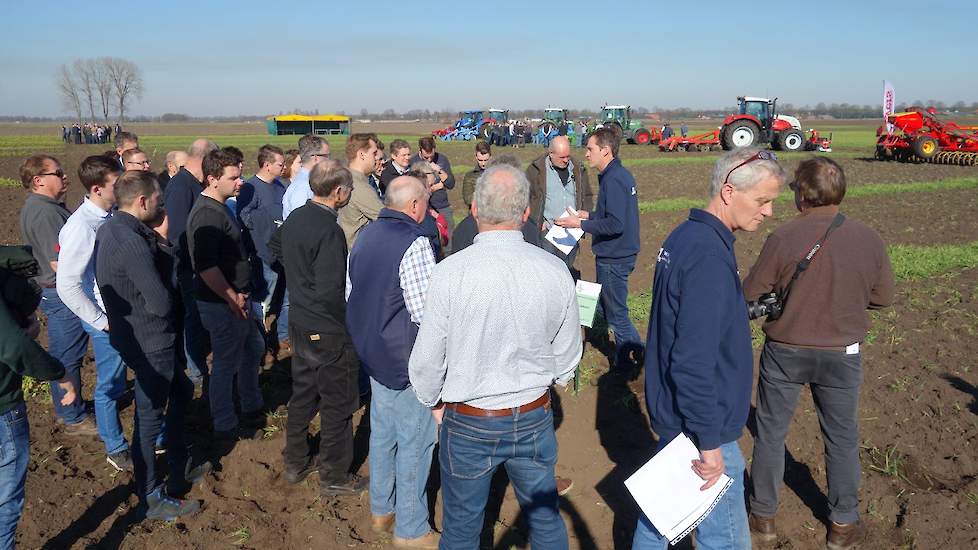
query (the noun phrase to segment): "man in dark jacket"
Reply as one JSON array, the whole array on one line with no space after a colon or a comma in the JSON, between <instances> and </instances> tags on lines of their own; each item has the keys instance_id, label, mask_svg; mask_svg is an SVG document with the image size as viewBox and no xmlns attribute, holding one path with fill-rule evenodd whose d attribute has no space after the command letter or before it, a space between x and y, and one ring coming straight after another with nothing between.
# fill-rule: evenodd
<instances>
[{"instance_id":1,"label":"man in dark jacket","mask_svg":"<svg viewBox=\"0 0 978 550\"><path fill-rule=\"evenodd\" d=\"M484 141L478 141L475 146L475 157L476 165L474 169L464 175L462 185L462 197L467 209L471 207L472 200L477 180L485 170L492 156L491 149L491 144Z\"/></svg>"},{"instance_id":2,"label":"man in dark jacket","mask_svg":"<svg viewBox=\"0 0 978 550\"><path fill-rule=\"evenodd\" d=\"M352 416L359 403L358 379L359 363L346 327L346 305L345 298L347 249L345 234L338 224L338 212L351 198L353 184L351 172L334 160L326 160L314 166L309 175L309 184L314 196L306 204L294 210L269 243L270 251L283 264L287 279L292 283L289 326L292 348L292 395L289 401L284 456L286 481L296 484L318 469L321 495L328 497L357 495L366 485L366 480L354 476L349 472L353 459ZM307 439L310 422L318 411L321 423L319 456L308 456L309 447Z\"/></svg>"},{"instance_id":3,"label":"man in dark jacket","mask_svg":"<svg viewBox=\"0 0 978 550\"><path fill-rule=\"evenodd\" d=\"M583 164L572 159L570 141L566 136L558 136L551 141L547 154L538 158L527 167L526 174L530 184L530 219L540 229L543 236L554 225L554 221L569 209L589 211L593 208L593 191L590 185L587 172ZM542 247L565 261L572 273L575 274L574 264L579 246L566 255L557 249L545 239L541 238Z\"/></svg>"},{"instance_id":4,"label":"man in dark jacket","mask_svg":"<svg viewBox=\"0 0 978 550\"><path fill-rule=\"evenodd\" d=\"M448 225L449 241L445 248L447 252L451 250L451 235L454 231L455 222L448 197L448 190L454 189L456 182L448 157L436 151L435 141L431 136L419 138L419 152L411 158L410 165L422 160L437 165L436 177L428 205L444 216Z\"/></svg>"},{"instance_id":5,"label":"man in dark jacket","mask_svg":"<svg viewBox=\"0 0 978 550\"><path fill-rule=\"evenodd\" d=\"M436 262L430 241L421 224L428 211L428 194L425 184L410 175L393 180L385 193L385 205L376 221L366 225L352 249L349 260L346 323L357 352L370 379L371 389L370 424L370 505L375 531L394 531L394 545L436 549L438 536L430 530L426 483L436 436L435 422L432 412L418 401L409 382L408 362L423 314L429 276Z\"/></svg>"},{"instance_id":6,"label":"man in dark jacket","mask_svg":"<svg viewBox=\"0 0 978 550\"><path fill-rule=\"evenodd\" d=\"M625 366L627 362L641 363L642 345L640 336L630 318L627 302L629 276L634 269L640 247L638 202L635 180L618 158L619 138L617 133L609 128L600 128L591 134L588 141L586 156L591 166L599 172L599 194L594 212L579 210L577 216L568 216L554 220L555 225L571 228L579 228L593 236L592 250L595 255L597 282L602 285L599 307L614 332L616 350L614 360L616 366Z\"/></svg>"},{"instance_id":7,"label":"man in dark jacket","mask_svg":"<svg viewBox=\"0 0 978 550\"><path fill-rule=\"evenodd\" d=\"M58 360L47 353L35 340L40 330L40 324L32 314L40 301L41 294L35 285L32 292L23 292L27 287L29 278L38 275L38 265L26 247L0 247L0 271L6 281L5 286L22 289L14 296L7 296L6 288L0 304L0 405L0 548L14 548L16 528L24 507L26 472L30 460L28 419L22 388L22 376L29 376L41 380L58 380L64 377L66 371ZM66 405L75 401L74 383L63 379L58 385L63 392L62 403ZM16 303L7 302L11 298L16 298Z\"/></svg>"},{"instance_id":8,"label":"man in dark jacket","mask_svg":"<svg viewBox=\"0 0 978 550\"><path fill-rule=\"evenodd\" d=\"M172 279L174 261L172 247L166 238L151 228L163 225L165 214L157 180L152 173L144 171L128 171L116 182L115 195L119 211L98 230L96 241L99 250L96 269L98 285L111 328L110 342L135 374L135 416L133 461L137 495L145 508L146 518L170 521L196 513L200 508L200 502L175 498L169 495L181 492L188 459L183 430L183 415L193 391L178 352L177 290ZM165 415L167 424L166 445L170 487L164 491L162 477L157 475L154 447L163 425Z\"/></svg>"},{"instance_id":9,"label":"man in dark jacket","mask_svg":"<svg viewBox=\"0 0 978 550\"><path fill-rule=\"evenodd\" d=\"M750 328L733 246L735 230L754 231L773 213L773 204L784 182L784 173L770 152L747 148L730 152L718 159L711 186L711 199L704 210L692 209L688 220L677 227L662 244L656 264L647 341L652 345L646 355L646 399L653 429L659 436L659 450L682 433L688 436L701 454L691 467L705 481L702 490L712 487L725 473L733 483L697 528L696 538L700 547L751 549L744 495L744 459L737 444L747 420L750 405L753 369ZM667 548L668 542L644 515L640 519L632 542L635 550Z\"/></svg>"},{"instance_id":10,"label":"man in dark jacket","mask_svg":"<svg viewBox=\"0 0 978 550\"><path fill-rule=\"evenodd\" d=\"M408 142L402 139L394 139L390 145L390 159L386 162L383 170L380 176L379 185L381 197L390 183L397 177L406 174L410 168L411 160L410 148Z\"/></svg>"}]
</instances>

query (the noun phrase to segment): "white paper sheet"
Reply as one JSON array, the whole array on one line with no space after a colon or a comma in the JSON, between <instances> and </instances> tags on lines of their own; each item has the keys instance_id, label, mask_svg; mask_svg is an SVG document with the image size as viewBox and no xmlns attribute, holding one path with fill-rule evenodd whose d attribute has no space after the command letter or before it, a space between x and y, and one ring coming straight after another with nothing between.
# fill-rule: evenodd
<instances>
[{"instance_id":1,"label":"white paper sheet","mask_svg":"<svg viewBox=\"0 0 978 550\"><path fill-rule=\"evenodd\" d=\"M707 516L732 483L731 479L723 473L713 486L703 492L699 489L705 482L692 469L692 461L699 458L699 453L689 438L684 434L680 434L630 477L625 481L625 485L642 510L659 532L674 544L683 538Z\"/></svg>"},{"instance_id":2,"label":"white paper sheet","mask_svg":"<svg viewBox=\"0 0 978 550\"><path fill-rule=\"evenodd\" d=\"M585 232L579 228L564 228L554 224L547 233L545 238L559 250L566 255L569 255ZM566 210L558 219L565 218L571 214ZM575 215L577 211L572 211Z\"/></svg>"},{"instance_id":3,"label":"white paper sheet","mask_svg":"<svg viewBox=\"0 0 978 550\"><path fill-rule=\"evenodd\" d=\"M587 327L592 327L597 305L600 296L601 284L590 282L582 280L578 280L576 284L576 289L579 307L580 325Z\"/></svg>"}]
</instances>

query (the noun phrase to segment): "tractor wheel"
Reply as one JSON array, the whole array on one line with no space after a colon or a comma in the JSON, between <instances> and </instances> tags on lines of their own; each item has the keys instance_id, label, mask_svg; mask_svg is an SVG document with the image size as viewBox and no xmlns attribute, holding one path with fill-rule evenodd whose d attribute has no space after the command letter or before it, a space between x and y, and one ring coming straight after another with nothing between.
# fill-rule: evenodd
<instances>
[{"instance_id":1,"label":"tractor wheel","mask_svg":"<svg viewBox=\"0 0 978 550\"><path fill-rule=\"evenodd\" d=\"M740 120L732 123L725 129L724 136L724 148L729 150L752 146L756 143L759 133L759 129L756 124L747 120Z\"/></svg>"},{"instance_id":2,"label":"tractor wheel","mask_svg":"<svg viewBox=\"0 0 978 550\"><path fill-rule=\"evenodd\" d=\"M802 133L797 130L787 130L781 132L777 138L777 142L781 150L788 151L799 151L803 149L805 141Z\"/></svg>"},{"instance_id":3,"label":"tractor wheel","mask_svg":"<svg viewBox=\"0 0 978 550\"><path fill-rule=\"evenodd\" d=\"M643 145L648 145L651 141L651 133L647 129L641 128L636 130L632 138L636 144Z\"/></svg>"},{"instance_id":4,"label":"tractor wheel","mask_svg":"<svg viewBox=\"0 0 978 550\"><path fill-rule=\"evenodd\" d=\"M933 138L929 136L922 136L915 140L912 145L913 150L916 155L924 159L930 159L938 152L939 148L937 141Z\"/></svg>"}]
</instances>

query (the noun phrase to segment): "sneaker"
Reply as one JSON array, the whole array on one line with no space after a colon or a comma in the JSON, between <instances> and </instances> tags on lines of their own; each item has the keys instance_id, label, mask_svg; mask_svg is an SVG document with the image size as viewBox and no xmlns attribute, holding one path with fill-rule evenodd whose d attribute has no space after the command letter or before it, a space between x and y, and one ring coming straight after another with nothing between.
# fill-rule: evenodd
<instances>
[{"instance_id":1,"label":"sneaker","mask_svg":"<svg viewBox=\"0 0 978 550\"><path fill-rule=\"evenodd\" d=\"M861 542L866 533L865 526L862 522L857 520L856 522L847 524L840 524L833 521L830 523L827 538L827 547L831 550L847 550L856 546Z\"/></svg>"},{"instance_id":2,"label":"sneaker","mask_svg":"<svg viewBox=\"0 0 978 550\"><path fill-rule=\"evenodd\" d=\"M132 472L134 468L131 458L129 449L110 454L106 458L107 462L119 472L126 471Z\"/></svg>"},{"instance_id":3,"label":"sneaker","mask_svg":"<svg viewBox=\"0 0 978 550\"><path fill-rule=\"evenodd\" d=\"M86 416L84 419L76 423L70 424L64 423L63 434L71 436L97 436L98 434L97 425L91 416Z\"/></svg>"},{"instance_id":4,"label":"sneaker","mask_svg":"<svg viewBox=\"0 0 978 550\"><path fill-rule=\"evenodd\" d=\"M419 537L407 539L396 536L393 537L393 546L401 548L439 549L440 535L432 530L427 533Z\"/></svg>"},{"instance_id":5,"label":"sneaker","mask_svg":"<svg viewBox=\"0 0 978 550\"><path fill-rule=\"evenodd\" d=\"M286 467L284 477L289 484L298 484L305 480L310 474L318 471L319 465L318 455L313 457L309 457L303 467L297 470Z\"/></svg>"},{"instance_id":6,"label":"sneaker","mask_svg":"<svg viewBox=\"0 0 978 550\"><path fill-rule=\"evenodd\" d=\"M392 513L384 515L372 515L371 529L374 533L383 534L389 534L393 532L395 520L395 515Z\"/></svg>"},{"instance_id":7,"label":"sneaker","mask_svg":"<svg viewBox=\"0 0 978 550\"><path fill-rule=\"evenodd\" d=\"M752 537L762 542L771 542L775 541L777 537L774 517L768 518L749 513L749 526Z\"/></svg>"},{"instance_id":8,"label":"sneaker","mask_svg":"<svg viewBox=\"0 0 978 550\"><path fill-rule=\"evenodd\" d=\"M199 501L186 499L179 499L168 496L163 492L161 488L157 488L154 492L147 495L146 502L147 509L145 518L153 520L173 521L181 517L191 516L200 511L201 505Z\"/></svg>"},{"instance_id":9,"label":"sneaker","mask_svg":"<svg viewBox=\"0 0 978 550\"><path fill-rule=\"evenodd\" d=\"M358 496L369 488L369 478L366 476L359 476L351 473L345 482L330 484L321 487L320 492L321 497L333 497Z\"/></svg>"},{"instance_id":10,"label":"sneaker","mask_svg":"<svg viewBox=\"0 0 978 550\"><path fill-rule=\"evenodd\" d=\"M564 496L570 492L574 485L573 479L566 478L555 476L556 487L558 496Z\"/></svg>"}]
</instances>

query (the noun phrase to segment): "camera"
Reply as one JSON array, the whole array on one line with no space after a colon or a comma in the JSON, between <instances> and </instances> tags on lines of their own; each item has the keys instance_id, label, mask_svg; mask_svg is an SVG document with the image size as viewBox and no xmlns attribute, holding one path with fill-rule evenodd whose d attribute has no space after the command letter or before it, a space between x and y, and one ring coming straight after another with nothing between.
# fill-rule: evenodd
<instances>
[{"instance_id":1,"label":"camera","mask_svg":"<svg viewBox=\"0 0 978 550\"><path fill-rule=\"evenodd\" d=\"M766 316L768 321L774 321L780 318L781 314L783 313L784 303L777 292L771 292L760 296L756 301L747 302L748 315L751 320Z\"/></svg>"}]
</instances>

